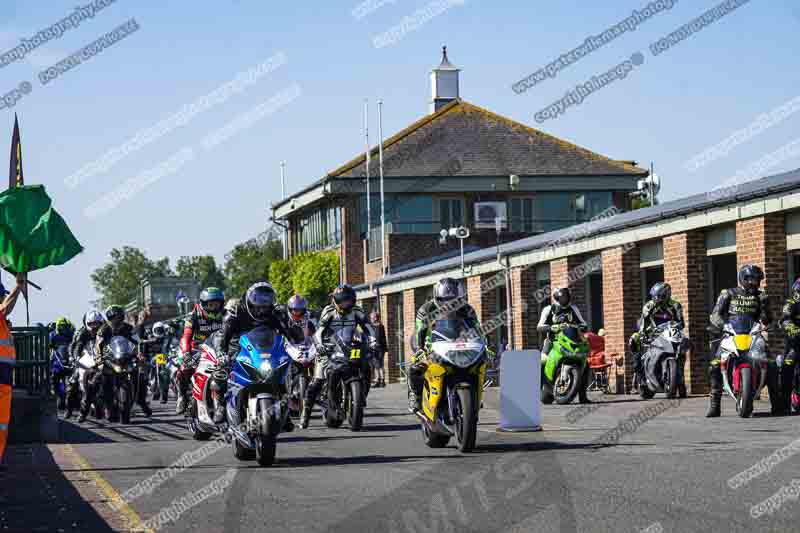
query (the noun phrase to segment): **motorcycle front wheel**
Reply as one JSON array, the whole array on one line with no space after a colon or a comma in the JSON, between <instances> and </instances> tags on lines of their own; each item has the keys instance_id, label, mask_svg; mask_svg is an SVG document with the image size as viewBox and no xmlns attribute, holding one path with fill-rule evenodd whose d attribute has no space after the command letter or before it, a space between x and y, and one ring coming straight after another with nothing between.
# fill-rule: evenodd
<instances>
[{"instance_id":1,"label":"motorcycle front wheel","mask_svg":"<svg viewBox=\"0 0 800 533\"><path fill-rule=\"evenodd\" d=\"M258 401L257 407L258 433L256 437L256 459L260 466L271 466L275 459L276 454L277 436L271 429L273 425L272 423L273 401L267 398L263 398Z\"/></svg>"},{"instance_id":2,"label":"motorcycle front wheel","mask_svg":"<svg viewBox=\"0 0 800 533\"><path fill-rule=\"evenodd\" d=\"M555 394L554 394L556 403L560 405L570 404L576 398L581 382L581 376L578 368L572 365L568 365L566 373L567 375L565 380L561 380L562 370L560 366L556 371Z\"/></svg>"},{"instance_id":3,"label":"motorcycle front wheel","mask_svg":"<svg viewBox=\"0 0 800 533\"><path fill-rule=\"evenodd\" d=\"M325 423L328 428L338 428L343 424L343 419L339 417L339 412L343 399L343 383L339 378L334 382L328 382L327 404L327 408L325 412Z\"/></svg>"},{"instance_id":4,"label":"motorcycle front wheel","mask_svg":"<svg viewBox=\"0 0 800 533\"><path fill-rule=\"evenodd\" d=\"M671 358L666 360L666 365L664 371L664 383L666 395L667 398L672 399L677 396L678 383L679 377L676 359Z\"/></svg>"},{"instance_id":5,"label":"motorcycle front wheel","mask_svg":"<svg viewBox=\"0 0 800 533\"><path fill-rule=\"evenodd\" d=\"M753 409L753 400L754 394L752 382L752 368L748 367L743 367L739 369L740 374L739 385L739 390L737 394L737 412L741 418L747 418L751 416Z\"/></svg>"},{"instance_id":6,"label":"motorcycle front wheel","mask_svg":"<svg viewBox=\"0 0 800 533\"><path fill-rule=\"evenodd\" d=\"M476 441L477 425L477 412L475 404L474 393L471 387L461 387L456 389L456 404L454 408L456 434L459 450L465 453L470 452L474 449Z\"/></svg>"},{"instance_id":7,"label":"motorcycle front wheel","mask_svg":"<svg viewBox=\"0 0 800 533\"><path fill-rule=\"evenodd\" d=\"M121 384L118 390L118 408L120 412L120 419L122 424L130 424L132 404L131 392L127 385Z\"/></svg>"},{"instance_id":8,"label":"motorcycle front wheel","mask_svg":"<svg viewBox=\"0 0 800 533\"><path fill-rule=\"evenodd\" d=\"M197 418L197 400L192 397L189 409L189 415L187 418L187 423L189 431L193 439L199 441L203 441L207 440L211 437L211 433L202 431L199 426L199 422Z\"/></svg>"},{"instance_id":9,"label":"motorcycle front wheel","mask_svg":"<svg viewBox=\"0 0 800 533\"><path fill-rule=\"evenodd\" d=\"M349 397L346 406L348 423L352 431L356 432L361 430L363 425L363 416L364 412L362 383L358 380L353 380L350 385Z\"/></svg>"}]
</instances>

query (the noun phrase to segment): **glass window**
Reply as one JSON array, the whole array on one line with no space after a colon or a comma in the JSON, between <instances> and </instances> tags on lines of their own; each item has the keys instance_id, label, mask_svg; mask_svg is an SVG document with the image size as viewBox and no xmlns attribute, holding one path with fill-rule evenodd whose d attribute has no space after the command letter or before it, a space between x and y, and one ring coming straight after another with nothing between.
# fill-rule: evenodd
<instances>
[{"instance_id":1,"label":"glass window","mask_svg":"<svg viewBox=\"0 0 800 533\"><path fill-rule=\"evenodd\" d=\"M574 206L574 193L541 193L536 196L535 201L535 211L537 214L537 230L542 231L551 231L571 225L577 222L577 212Z\"/></svg>"},{"instance_id":2,"label":"glass window","mask_svg":"<svg viewBox=\"0 0 800 533\"><path fill-rule=\"evenodd\" d=\"M341 228L341 207L323 207L299 219L295 228L295 242L296 252L300 253L320 250L332 247L340 244L342 235Z\"/></svg>"},{"instance_id":3,"label":"glass window","mask_svg":"<svg viewBox=\"0 0 800 533\"><path fill-rule=\"evenodd\" d=\"M465 224L464 215L464 203L463 199L439 199L439 215L440 229L447 229L464 225Z\"/></svg>"},{"instance_id":4,"label":"glass window","mask_svg":"<svg viewBox=\"0 0 800 533\"><path fill-rule=\"evenodd\" d=\"M515 232L525 232L530 233L534 232L534 198L512 198L509 203L510 205L510 218L509 223L510 231Z\"/></svg>"}]
</instances>

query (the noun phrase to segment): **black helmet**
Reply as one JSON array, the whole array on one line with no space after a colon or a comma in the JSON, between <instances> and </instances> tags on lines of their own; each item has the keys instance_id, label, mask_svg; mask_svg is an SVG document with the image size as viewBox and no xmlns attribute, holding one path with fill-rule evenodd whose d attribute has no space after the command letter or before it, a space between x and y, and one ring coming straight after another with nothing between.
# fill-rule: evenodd
<instances>
[{"instance_id":1,"label":"black helmet","mask_svg":"<svg viewBox=\"0 0 800 533\"><path fill-rule=\"evenodd\" d=\"M440 304L457 299L461 294L459 282L452 278L442 278L434 285L434 298L437 304Z\"/></svg>"},{"instance_id":2,"label":"black helmet","mask_svg":"<svg viewBox=\"0 0 800 533\"><path fill-rule=\"evenodd\" d=\"M662 305L669 301L671 297L671 286L667 283L663 282L659 282L654 284L649 293L652 300L658 305Z\"/></svg>"},{"instance_id":3,"label":"black helmet","mask_svg":"<svg viewBox=\"0 0 800 533\"><path fill-rule=\"evenodd\" d=\"M743 266L739 271L738 276L738 280L739 286L747 292L753 294L757 292L760 286L761 281L764 279L764 273L759 266L751 264Z\"/></svg>"},{"instance_id":4,"label":"black helmet","mask_svg":"<svg viewBox=\"0 0 800 533\"><path fill-rule=\"evenodd\" d=\"M216 287L209 287L201 292L199 300L204 312L208 314L211 319L218 319L225 303L225 296L223 291Z\"/></svg>"},{"instance_id":5,"label":"black helmet","mask_svg":"<svg viewBox=\"0 0 800 533\"><path fill-rule=\"evenodd\" d=\"M333 301L339 312L348 312L355 306L356 300L356 294L354 289L349 284L341 284L333 291Z\"/></svg>"},{"instance_id":6,"label":"black helmet","mask_svg":"<svg viewBox=\"0 0 800 533\"><path fill-rule=\"evenodd\" d=\"M287 308L292 319L295 320L300 320L304 318L306 314L308 305L306 299L299 295L300 294L296 294L291 297L287 303Z\"/></svg>"},{"instance_id":7,"label":"black helmet","mask_svg":"<svg viewBox=\"0 0 800 533\"><path fill-rule=\"evenodd\" d=\"M252 318L259 323L266 320L273 311L275 300L275 292L271 284L264 282L259 282L252 285L247 291L245 297L245 307Z\"/></svg>"},{"instance_id":8,"label":"black helmet","mask_svg":"<svg viewBox=\"0 0 800 533\"><path fill-rule=\"evenodd\" d=\"M562 288L558 288L554 291L552 295L554 303L555 303L563 307L569 306L571 302L571 293L570 288L564 287Z\"/></svg>"},{"instance_id":9,"label":"black helmet","mask_svg":"<svg viewBox=\"0 0 800 533\"><path fill-rule=\"evenodd\" d=\"M116 319L124 319L124 309L119 305L114 304L108 307L105 312L106 319L110 322Z\"/></svg>"}]
</instances>

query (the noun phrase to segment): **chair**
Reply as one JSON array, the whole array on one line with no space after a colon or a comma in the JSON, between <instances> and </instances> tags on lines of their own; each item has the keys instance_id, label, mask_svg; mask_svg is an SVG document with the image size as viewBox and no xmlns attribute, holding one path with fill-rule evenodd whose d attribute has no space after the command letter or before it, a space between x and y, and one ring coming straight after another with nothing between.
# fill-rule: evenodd
<instances>
[{"instance_id":1,"label":"chair","mask_svg":"<svg viewBox=\"0 0 800 533\"><path fill-rule=\"evenodd\" d=\"M606 362L604 353L600 353L591 355L590 354L588 362L590 371L592 374L592 381L589 386L589 390L596 391L607 391L608 387L608 368L613 365Z\"/></svg>"}]
</instances>

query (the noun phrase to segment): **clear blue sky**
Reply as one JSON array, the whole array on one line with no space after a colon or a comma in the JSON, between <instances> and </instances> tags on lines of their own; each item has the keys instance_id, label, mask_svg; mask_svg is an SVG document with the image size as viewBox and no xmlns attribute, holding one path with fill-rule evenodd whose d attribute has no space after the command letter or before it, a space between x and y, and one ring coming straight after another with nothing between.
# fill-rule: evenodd
<instances>
[{"instance_id":1,"label":"clear blue sky","mask_svg":"<svg viewBox=\"0 0 800 533\"><path fill-rule=\"evenodd\" d=\"M461 94L464 99L614 158L653 161L664 182L663 201L705 190L796 137L797 115L736 148L732 153L691 175L682 168L686 160L767 112L800 94L797 48L800 6L789 0L754 0L656 58L649 53L647 46L718 3L706 0L684 0L520 96L510 89L513 83L647 4L646 0L532 2L471 0L455 5L390 46L376 49L371 40L432 0L394 0L357 21L350 13L361 1L268 2L253 0L223 0L216 2L120 0L19 61L0 69L0 95L29 80L34 89L11 109L0 110L0 154L7 154L14 111L21 117L26 182L43 184L87 251L67 265L31 275L46 291L32 295L32 321L47 321L62 312L78 319L95 296L88 274L107 260L110 248L126 244L143 248L151 257L212 254L219 259L235 245L265 228L269 204L280 197L279 162L285 158L290 192L316 180L362 150L362 99L384 99L384 131L387 137L427 113L430 69L439 63L441 44L447 44L451 61L461 68ZM250 87L72 190L63 183L68 175L203 95L282 50L289 62ZM202 137L296 82L302 96L209 152L197 149L195 158L105 215L89 220L82 210L126 180L166 160L185 146L199 147ZM0 48L4 51L72 13L79 1L6 1L0 16ZM556 119L538 125L532 115L578 84L616 65L639 50L645 54L644 64ZM37 73L133 17L141 29L43 87ZM786 160L775 172L800 166L798 160ZM17 324L25 313L16 311Z\"/></svg>"}]
</instances>

